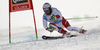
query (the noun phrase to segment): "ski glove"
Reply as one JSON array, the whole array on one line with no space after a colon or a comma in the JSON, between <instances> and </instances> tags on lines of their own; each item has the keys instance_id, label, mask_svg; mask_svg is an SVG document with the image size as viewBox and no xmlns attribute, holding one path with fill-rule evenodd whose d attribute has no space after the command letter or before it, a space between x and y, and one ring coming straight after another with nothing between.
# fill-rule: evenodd
<instances>
[{"instance_id":1,"label":"ski glove","mask_svg":"<svg viewBox=\"0 0 100 50\"><path fill-rule=\"evenodd\" d=\"M53 27L49 27L48 30L48 31L53 32L54 30L54 28Z\"/></svg>"},{"instance_id":2,"label":"ski glove","mask_svg":"<svg viewBox=\"0 0 100 50\"><path fill-rule=\"evenodd\" d=\"M52 17L51 15L50 22L55 22L57 19L57 17L53 15Z\"/></svg>"}]
</instances>

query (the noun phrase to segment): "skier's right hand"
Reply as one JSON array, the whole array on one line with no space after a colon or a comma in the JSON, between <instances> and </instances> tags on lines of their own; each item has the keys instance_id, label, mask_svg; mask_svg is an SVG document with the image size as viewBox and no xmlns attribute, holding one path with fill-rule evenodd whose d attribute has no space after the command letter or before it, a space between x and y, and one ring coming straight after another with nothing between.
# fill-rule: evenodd
<instances>
[{"instance_id":1,"label":"skier's right hand","mask_svg":"<svg viewBox=\"0 0 100 50\"><path fill-rule=\"evenodd\" d=\"M49 33L50 32L53 32L54 30L54 28L48 28Z\"/></svg>"},{"instance_id":2,"label":"skier's right hand","mask_svg":"<svg viewBox=\"0 0 100 50\"><path fill-rule=\"evenodd\" d=\"M47 30L50 32L53 32L54 31L54 27L50 26L50 28L49 26Z\"/></svg>"}]
</instances>

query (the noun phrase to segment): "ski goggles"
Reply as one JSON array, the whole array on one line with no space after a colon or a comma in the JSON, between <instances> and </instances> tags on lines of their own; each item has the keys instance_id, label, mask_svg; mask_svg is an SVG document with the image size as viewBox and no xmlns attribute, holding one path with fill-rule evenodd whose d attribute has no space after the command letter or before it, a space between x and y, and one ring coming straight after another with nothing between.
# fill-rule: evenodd
<instances>
[{"instance_id":1,"label":"ski goggles","mask_svg":"<svg viewBox=\"0 0 100 50\"><path fill-rule=\"evenodd\" d=\"M43 8L44 11L48 11L50 9L48 8Z\"/></svg>"}]
</instances>

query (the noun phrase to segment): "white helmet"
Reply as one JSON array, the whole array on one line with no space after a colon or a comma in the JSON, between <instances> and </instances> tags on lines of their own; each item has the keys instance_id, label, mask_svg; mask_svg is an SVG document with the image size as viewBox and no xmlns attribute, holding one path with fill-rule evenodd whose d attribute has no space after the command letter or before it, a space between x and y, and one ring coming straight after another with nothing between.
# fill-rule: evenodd
<instances>
[{"instance_id":1,"label":"white helmet","mask_svg":"<svg viewBox=\"0 0 100 50\"><path fill-rule=\"evenodd\" d=\"M44 3L43 8L50 8L52 6L48 3Z\"/></svg>"}]
</instances>

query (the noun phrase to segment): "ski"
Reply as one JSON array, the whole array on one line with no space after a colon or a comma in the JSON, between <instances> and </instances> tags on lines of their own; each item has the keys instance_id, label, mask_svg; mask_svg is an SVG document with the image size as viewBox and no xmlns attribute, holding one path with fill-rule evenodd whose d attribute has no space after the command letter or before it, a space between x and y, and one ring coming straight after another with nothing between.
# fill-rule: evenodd
<instances>
[{"instance_id":1,"label":"ski","mask_svg":"<svg viewBox=\"0 0 100 50\"><path fill-rule=\"evenodd\" d=\"M61 39L65 37L62 36L55 36L57 37L51 36L47 36L43 35L42 38L42 39L46 40L57 39Z\"/></svg>"},{"instance_id":2,"label":"ski","mask_svg":"<svg viewBox=\"0 0 100 50\"><path fill-rule=\"evenodd\" d=\"M46 36L44 35L43 34L42 39L47 40L59 39L63 39L65 37L63 36L55 36L57 37L51 36ZM79 35L70 35L72 36L67 36L67 38L75 37Z\"/></svg>"}]
</instances>

